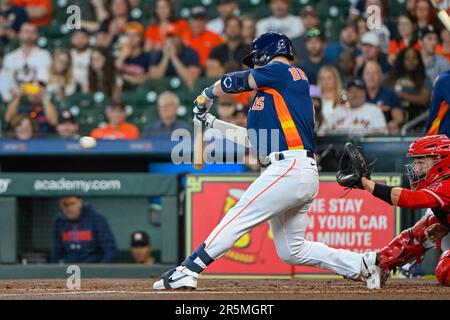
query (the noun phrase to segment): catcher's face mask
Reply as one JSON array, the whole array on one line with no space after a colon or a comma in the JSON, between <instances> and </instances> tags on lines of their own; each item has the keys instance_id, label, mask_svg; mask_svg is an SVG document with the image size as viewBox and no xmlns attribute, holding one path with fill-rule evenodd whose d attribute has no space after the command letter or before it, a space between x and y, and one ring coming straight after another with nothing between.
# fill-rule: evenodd
<instances>
[{"instance_id":1,"label":"catcher's face mask","mask_svg":"<svg viewBox=\"0 0 450 320\"><path fill-rule=\"evenodd\" d=\"M405 166L406 173L410 182L411 189L415 190L419 188L420 182L427 180L428 173L436 164L440 162L440 157L422 155L424 156L408 156L409 163Z\"/></svg>"}]
</instances>

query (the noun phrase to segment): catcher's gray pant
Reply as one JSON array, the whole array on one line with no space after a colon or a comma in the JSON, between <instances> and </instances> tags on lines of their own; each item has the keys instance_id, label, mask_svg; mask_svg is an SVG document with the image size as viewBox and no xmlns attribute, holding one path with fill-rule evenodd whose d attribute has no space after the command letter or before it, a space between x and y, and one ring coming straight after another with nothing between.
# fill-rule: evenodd
<instances>
[{"instance_id":1,"label":"catcher's gray pant","mask_svg":"<svg viewBox=\"0 0 450 320\"><path fill-rule=\"evenodd\" d=\"M205 241L205 250L212 259L216 260L232 247L234 243L252 228L268 220L274 236L274 240L279 257L288 264L314 266L334 271L336 273L356 280L362 272L362 255L346 250L330 248L323 243L308 241L304 238L308 222L308 210L318 192L319 178L316 161L307 157L304 149L295 151L284 151L285 159L280 161L275 161L274 154L270 155L272 163L249 187L238 202L226 215Z\"/></svg>"}]
</instances>

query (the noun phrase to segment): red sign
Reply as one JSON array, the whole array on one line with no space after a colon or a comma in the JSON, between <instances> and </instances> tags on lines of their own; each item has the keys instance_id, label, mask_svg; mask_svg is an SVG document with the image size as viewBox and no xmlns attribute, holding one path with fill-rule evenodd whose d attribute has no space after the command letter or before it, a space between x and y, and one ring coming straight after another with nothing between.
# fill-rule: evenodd
<instances>
[{"instance_id":1,"label":"red sign","mask_svg":"<svg viewBox=\"0 0 450 320\"><path fill-rule=\"evenodd\" d=\"M319 193L311 207L309 214L309 225L305 235L307 240L322 242L332 247L347 249L359 252L370 251L381 248L389 242L398 231L397 214L395 208L375 198L365 191L356 190L343 197L345 191L334 181L321 181ZM186 232L187 256L205 240L229 209L235 205L255 177L243 176L189 176L187 183L187 192L186 211L187 215ZM278 257L268 223L264 223L246 234L222 257L205 270L204 274L215 275L284 276L288 277L294 274L319 274L332 272L311 267L291 266L286 264Z\"/></svg>"}]
</instances>

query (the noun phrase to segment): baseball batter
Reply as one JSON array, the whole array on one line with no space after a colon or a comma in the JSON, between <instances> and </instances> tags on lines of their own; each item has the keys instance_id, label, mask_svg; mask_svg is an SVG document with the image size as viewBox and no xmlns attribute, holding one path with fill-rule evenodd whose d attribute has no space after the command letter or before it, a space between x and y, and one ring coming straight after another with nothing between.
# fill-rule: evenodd
<instances>
[{"instance_id":1,"label":"baseball batter","mask_svg":"<svg viewBox=\"0 0 450 320\"><path fill-rule=\"evenodd\" d=\"M431 100L430 113L426 125L426 129L427 135L431 135L442 134L450 135L450 114L449 110L450 104L450 70L441 74L436 81L433 89L432 102Z\"/></svg>"},{"instance_id":2,"label":"baseball batter","mask_svg":"<svg viewBox=\"0 0 450 320\"><path fill-rule=\"evenodd\" d=\"M315 145L314 138L314 108L309 92L309 83L303 71L292 65L293 57L292 45L290 39L281 33L269 32L256 38L253 42L251 52L242 62L251 69L227 74L214 84L201 92L207 101L207 108L197 105L194 109L194 121L201 122L207 127L222 131L233 130L239 135L243 135L249 145L256 150L257 154L266 156L266 168L262 173L249 187L235 206L227 213L219 224L199 247L177 267L161 275L161 279L153 284L153 289L162 290L185 288L196 289L199 274L232 247L235 242L257 225L269 220L278 255L285 262L294 265L314 266L330 270L347 278L366 281L368 288L380 288L383 282L381 269L377 266L377 253L360 254L345 250L331 248L322 243L308 241L304 238L308 220L307 212L318 192L319 182L318 170L314 156ZM207 112L214 99L219 96L254 90L258 90L248 116L247 130L219 120ZM251 131L265 134L261 135L246 134Z\"/></svg>"}]
</instances>

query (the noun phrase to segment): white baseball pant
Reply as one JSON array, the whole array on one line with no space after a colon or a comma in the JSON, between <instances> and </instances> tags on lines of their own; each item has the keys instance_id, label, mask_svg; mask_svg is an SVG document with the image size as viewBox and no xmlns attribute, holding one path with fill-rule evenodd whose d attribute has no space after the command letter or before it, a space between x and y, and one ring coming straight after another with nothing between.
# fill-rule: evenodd
<instances>
[{"instance_id":1,"label":"white baseball pant","mask_svg":"<svg viewBox=\"0 0 450 320\"><path fill-rule=\"evenodd\" d=\"M235 206L229 210L217 227L211 233L205 242L205 251L212 259L216 260L232 247L237 240L256 226L268 220L274 236L274 240L279 257L288 264L314 266L330 270L343 276L354 279L358 279L362 271L362 254L355 253L347 250L331 248L322 243L305 240L305 233L308 223L308 210L318 192L319 184L319 175L315 160L306 156L306 151L302 150L283 151L285 160L275 161L274 154L270 155L272 163L249 187Z\"/></svg>"}]
</instances>

